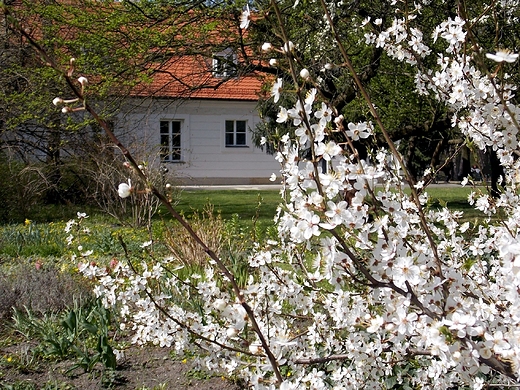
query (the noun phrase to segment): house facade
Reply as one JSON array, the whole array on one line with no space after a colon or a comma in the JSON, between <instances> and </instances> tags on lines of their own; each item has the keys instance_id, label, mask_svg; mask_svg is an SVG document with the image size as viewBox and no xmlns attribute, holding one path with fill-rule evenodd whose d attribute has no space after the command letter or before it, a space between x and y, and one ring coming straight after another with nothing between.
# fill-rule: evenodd
<instances>
[{"instance_id":1,"label":"house facade","mask_svg":"<svg viewBox=\"0 0 520 390\"><path fill-rule=\"evenodd\" d=\"M144 152L158 157L162 164L184 184L255 184L270 183L269 177L280 170L279 163L270 155L253 144L251 131L260 121L256 108L258 96L263 81L255 74L242 75L234 74L232 68L227 66L234 57L226 50L222 62L219 54L211 58L201 56L181 57L172 59L155 72L152 82L138 86L121 110L116 122L116 130Z\"/></svg>"}]
</instances>

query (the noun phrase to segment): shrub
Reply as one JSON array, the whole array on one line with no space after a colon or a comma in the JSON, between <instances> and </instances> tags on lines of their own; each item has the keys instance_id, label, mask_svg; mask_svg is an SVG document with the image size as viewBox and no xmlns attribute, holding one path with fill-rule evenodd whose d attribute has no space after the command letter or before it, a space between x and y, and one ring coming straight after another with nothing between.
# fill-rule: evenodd
<instances>
[{"instance_id":1,"label":"shrub","mask_svg":"<svg viewBox=\"0 0 520 390\"><path fill-rule=\"evenodd\" d=\"M82 165L80 175L86 184L87 199L92 203L97 205L103 212L115 218L119 223L137 228L145 226L149 228L152 218L158 210L160 203L144 186L140 185L136 173L121 156L116 156L111 145L98 145L99 151L91 154L88 162ZM170 171L163 166L157 165L153 156L146 156L139 167L146 175L149 182L166 192L174 204L178 198L179 190L175 185L175 173ZM118 184L122 181L127 181L129 178L134 185L133 195L125 199L118 196Z\"/></svg>"},{"instance_id":2,"label":"shrub","mask_svg":"<svg viewBox=\"0 0 520 390\"><path fill-rule=\"evenodd\" d=\"M176 260L186 265L204 266L209 259L208 255L198 243L194 241L188 232L178 224L174 224L172 228L167 228L164 233L164 240L166 245ZM224 246L224 238L226 231L226 225L219 213L214 213L213 206L209 205L200 213L196 212L192 216L190 224L199 237L211 247L219 256Z\"/></svg>"},{"instance_id":3,"label":"shrub","mask_svg":"<svg viewBox=\"0 0 520 390\"><path fill-rule=\"evenodd\" d=\"M22 221L29 217L35 206L41 201L41 197L44 192L46 187L45 183L40 174L40 169L38 165L24 164L0 153L0 181L2 184L0 187L0 222L4 222Z\"/></svg>"},{"instance_id":4,"label":"shrub","mask_svg":"<svg viewBox=\"0 0 520 390\"><path fill-rule=\"evenodd\" d=\"M73 305L75 301L81 302L92 297L92 287L81 275L62 272L54 265L52 259L30 258L26 260L4 260L0 274L0 321L4 321L11 316L13 309L22 310L26 307L35 313L57 312Z\"/></svg>"}]
</instances>

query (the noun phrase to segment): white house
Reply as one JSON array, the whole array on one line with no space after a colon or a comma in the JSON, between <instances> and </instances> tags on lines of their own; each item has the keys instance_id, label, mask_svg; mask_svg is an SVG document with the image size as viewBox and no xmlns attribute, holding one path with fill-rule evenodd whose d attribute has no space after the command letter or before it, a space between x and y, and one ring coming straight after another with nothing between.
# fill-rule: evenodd
<instances>
[{"instance_id":1,"label":"white house","mask_svg":"<svg viewBox=\"0 0 520 390\"><path fill-rule=\"evenodd\" d=\"M254 184L269 183L269 177L281 169L273 157L253 145L250 129L254 128L260 120L255 108L262 82L255 73L242 76L232 74L231 68L225 65L234 57L227 51L209 59L199 56L174 58L161 68L151 83L142 85L136 89L121 111L116 123L116 132L130 134L142 149L160 156L161 163L176 174L184 184Z\"/></svg>"}]
</instances>

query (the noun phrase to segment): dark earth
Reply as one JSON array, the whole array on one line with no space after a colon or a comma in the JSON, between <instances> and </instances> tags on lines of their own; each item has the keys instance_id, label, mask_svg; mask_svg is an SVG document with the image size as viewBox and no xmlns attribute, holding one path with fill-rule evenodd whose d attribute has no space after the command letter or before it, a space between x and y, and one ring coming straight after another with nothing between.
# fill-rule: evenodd
<instances>
[{"instance_id":1,"label":"dark earth","mask_svg":"<svg viewBox=\"0 0 520 390\"><path fill-rule=\"evenodd\" d=\"M190 362L177 361L172 359L167 348L151 347L133 347L125 350L125 358L119 362L115 377L111 384L103 384L100 371L85 373L81 370L77 370L68 375L64 374L72 365L73 361L53 362L48 362L34 370L22 372L18 367L6 365L0 368L0 389L79 389L140 389L144 390L181 389L214 390L237 390L245 388L216 373L209 373L198 369ZM23 354L32 345L24 344L17 344L0 349L0 356L4 357Z\"/></svg>"}]
</instances>

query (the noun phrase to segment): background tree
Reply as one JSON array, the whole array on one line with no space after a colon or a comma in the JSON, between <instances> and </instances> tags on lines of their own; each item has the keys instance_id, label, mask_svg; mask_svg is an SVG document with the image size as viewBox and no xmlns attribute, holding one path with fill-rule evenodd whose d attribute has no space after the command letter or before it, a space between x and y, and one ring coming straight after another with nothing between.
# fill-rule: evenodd
<instances>
[{"instance_id":1,"label":"background tree","mask_svg":"<svg viewBox=\"0 0 520 390\"><path fill-rule=\"evenodd\" d=\"M329 4L331 14L344 47L368 92L374 97L374 102L394 141L398 142L400 149L414 177L421 175L426 168L448 171L455 170L453 178L459 180L470 173L470 161L459 157L451 163L450 158L463 147L463 140L457 127L452 125L450 113L430 94L419 94L416 90L416 72L412 70L411 63L419 62L419 69L429 68L439 59L434 57L418 58L422 47L414 47L415 54L407 61L400 61L405 55L406 42L402 42L404 51L396 51L391 55L383 50L385 43L382 37L386 36L399 40L397 26L393 26L393 7L388 1L347 1L337 5ZM270 42L275 49L256 53L263 61L256 66L283 79L285 92L293 90L291 77L285 72L288 68L283 56L284 36L295 44L294 58L298 73L304 66L309 73L308 86L315 85L323 99L330 100L347 121L360 122L369 117L359 92L343 62L340 51L331 43L330 26L320 13L320 3L305 2L293 9L294 1L282 1L280 5L281 16L286 23L282 32L276 15L269 2L258 1L254 3L258 10L258 15L251 25L249 37L259 49L264 42ZM454 18L462 12L475 21L483 14L487 6L484 2L431 1L414 14L404 27L410 35L431 30L448 16ZM492 52L497 49L497 43L506 35L507 47L517 48L519 43L518 32L511 29L511 24L501 23L518 15L518 7L511 7L509 13L503 10L494 10L493 16L480 21L474 32L478 44ZM261 101L259 109L266 121L256 129L256 141L259 146L262 137L267 137L274 146L286 130L276 120L278 111L271 99ZM423 42L436 51L446 48L446 44L432 36L421 36ZM473 153L471 162L489 168L489 150L487 155ZM413 8L411 3L402 1L402 13ZM516 68L510 76L515 81L519 78ZM282 105L290 106L292 102L285 102L282 94ZM366 146L358 145L362 155ZM370 41L376 45L365 45ZM268 66L270 58L273 66Z\"/></svg>"}]
</instances>

